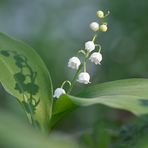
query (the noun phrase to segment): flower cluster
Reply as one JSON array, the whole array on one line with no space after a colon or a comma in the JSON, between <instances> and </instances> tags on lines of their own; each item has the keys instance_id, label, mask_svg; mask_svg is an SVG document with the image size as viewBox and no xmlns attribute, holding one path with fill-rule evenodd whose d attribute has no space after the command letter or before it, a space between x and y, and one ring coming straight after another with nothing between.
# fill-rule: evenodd
<instances>
[{"instance_id":1,"label":"flower cluster","mask_svg":"<svg viewBox=\"0 0 148 148\"><path fill-rule=\"evenodd\" d=\"M77 81L77 82L85 84L89 84L90 82L90 76L88 72L86 70L86 64L87 60L89 60L93 63L97 65L101 63L102 59L101 49L101 45L96 43L95 44L98 33L99 32L106 32L108 29L107 23L105 21L104 23L104 18L108 16L109 14L109 12L106 14L105 15L103 11L97 11L96 16L100 19L100 23L96 22L98 21L91 22L89 26L92 31L95 32L93 39L86 42L85 42L84 46L84 50L79 50L78 52L83 54L84 56L82 63L79 58L75 56L69 59L68 63L68 67L76 70L76 73L71 83L70 81L64 81L61 87L56 89L53 97L58 98L63 94L65 94L66 93L64 89L63 88L64 84L68 82L68 83L70 86L68 93L70 93L73 87L75 82ZM83 67L83 72L82 70Z\"/></svg>"}]
</instances>

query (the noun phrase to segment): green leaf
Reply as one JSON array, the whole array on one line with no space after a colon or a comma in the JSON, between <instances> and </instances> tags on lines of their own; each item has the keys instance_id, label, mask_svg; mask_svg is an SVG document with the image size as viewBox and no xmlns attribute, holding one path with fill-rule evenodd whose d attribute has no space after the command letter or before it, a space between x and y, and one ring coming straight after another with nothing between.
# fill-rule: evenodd
<instances>
[{"instance_id":1,"label":"green leaf","mask_svg":"<svg viewBox=\"0 0 148 148\"><path fill-rule=\"evenodd\" d=\"M61 114L66 112L68 110L76 108L74 107L83 106L88 106L96 104L101 104L109 106L114 108L126 110L131 112L136 115L141 116L147 116L148 112L148 79L144 79L138 78L140 79L132 79L120 80L109 82L104 83L90 87L89 87L84 90L78 95L80 97L76 97L67 95L63 95L54 103L53 118L57 117L56 118L57 121L58 119L58 115L60 115L59 117L60 119ZM68 104L64 102L72 102Z\"/></svg>"},{"instance_id":2,"label":"green leaf","mask_svg":"<svg viewBox=\"0 0 148 148\"><path fill-rule=\"evenodd\" d=\"M50 76L48 71L45 65L39 56L33 49L22 42L13 39L2 33L0 33L0 81L7 92L14 96L15 96L26 112L28 117L32 123L33 125L37 126L43 130L43 131L47 131L49 122L52 112L52 85Z\"/></svg>"}]
</instances>

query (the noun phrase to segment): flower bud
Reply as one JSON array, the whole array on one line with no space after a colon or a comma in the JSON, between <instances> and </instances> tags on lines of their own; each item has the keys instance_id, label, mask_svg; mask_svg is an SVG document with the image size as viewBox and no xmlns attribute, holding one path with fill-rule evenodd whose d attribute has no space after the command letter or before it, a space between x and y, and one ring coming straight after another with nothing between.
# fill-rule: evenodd
<instances>
[{"instance_id":1,"label":"flower bud","mask_svg":"<svg viewBox=\"0 0 148 148\"><path fill-rule=\"evenodd\" d=\"M107 25L104 24L100 26L100 30L103 32L106 32L108 28L107 29Z\"/></svg>"},{"instance_id":2,"label":"flower bud","mask_svg":"<svg viewBox=\"0 0 148 148\"><path fill-rule=\"evenodd\" d=\"M95 32L99 30L99 24L96 22L92 22L90 25L90 29Z\"/></svg>"},{"instance_id":3,"label":"flower bud","mask_svg":"<svg viewBox=\"0 0 148 148\"><path fill-rule=\"evenodd\" d=\"M99 65L102 60L102 54L99 52L95 52L90 56L89 60L97 65L98 63Z\"/></svg>"},{"instance_id":4,"label":"flower bud","mask_svg":"<svg viewBox=\"0 0 148 148\"><path fill-rule=\"evenodd\" d=\"M62 94L66 94L65 90L62 88L57 88L54 93L53 97L55 98L59 98Z\"/></svg>"},{"instance_id":5,"label":"flower bud","mask_svg":"<svg viewBox=\"0 0 148 148\"><path fill-rule=\"evenodd\" d=\"M104 18L104 12L102 11L97 11L97 16L100 18Z\"/></svg>"},{"instance_id":6,"label":"flower bud","mask_svg":"<svg viewBox=\"0 0 148 148\"><path fill-rule=\"evenodd\" d=\"M90 78L90 76L87 72L83 72L79 74L77 82L78 81L80 83L87 84L91 82L89 82Z\"/></svg>"},{"instance_id":7,"label":"flower bud","mask_svg":"<svg viewBox=\"0 0 148 148\"><path fill-rule=\"evenodd\" d=\"M95 49L95 45L93 41L89 41L85 43L85 49L90 52L94 50Z\"/></svg>"},{"instance_id":8,"label":"flower bud","mask_svg":"<svg viewBox=\"0 0 148 148\"><path fill-rule=\"evenodd\" d=\"M73 57L69 59L68 66L69 67L73 69L78 69L81 63L79 59L80 58L74 57Z\"/></svg>"}]
</instances>

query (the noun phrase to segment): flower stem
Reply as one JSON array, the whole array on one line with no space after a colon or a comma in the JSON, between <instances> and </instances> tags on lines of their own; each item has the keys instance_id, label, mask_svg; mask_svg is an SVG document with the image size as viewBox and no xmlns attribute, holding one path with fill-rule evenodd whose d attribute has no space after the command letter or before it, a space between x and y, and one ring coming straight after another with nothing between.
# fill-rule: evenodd
<instances>
[{"instance_id":1,"label":"flower stem","mask_svg":"<svg viewBox=\"0 0 148 148\"><path fill-rule=\"evenodd\" d=\"M83 62L79 67L77 71L74 76L73 81L72 79L71 85L68 91L67 90L67 94L70 94L75 84L77 78L80 73L83 66Z\"/></svg>"},{"instance_id":2,"label":"flower stem","mask_svg":"<svg viewBox=\"0 0 148 148\"><path fill-rule=\"evenodd\" d=\"M97 35L98 34L95 34L92 40L94 42L95 42Z\"/></svg>"},{"instance_id":3,"label":"flower stem","mask_svg":"<svg viewBox=\"0 0 148 148\"><path fill-rule=\"evenodd\" d=\"M85 55L83 62L83 64L82 62L75 74L73 79L71 83L71 85L68 91L67 90L67 94L70 94L76 82L77 78L81 71L84 66L84 72L86 72L86 62L89 57L90 53L91 52L87 52Z\"/></svg>"},{"instance_id":4,"label":"flower stem","mask_svg":"<svg viewBox=\"0 0 148 148\"><path fill-rule=\"evenodd\" d=\"M99 31L93 36L92 40L95 44L96 39L98 35Z\"/></svg>"},{"instance_id":5,"label":"flower stem","mask_svg":"<svg viewBox=\"0 0 148 148\"><path fill-rule=\"evenodd\" d=\"M67 80L63 82L61 86L62 89L66 83L70 86L71 86L71 82Z\"/></svg>"},{"instance_id":6,"label":"flower stem","mask_svg":"<svg viewBox=\"0 0 148 148\"><path fill-rule=\"evenodd\" d=\"M84 61L84 67L83 65L84 69L84 72L86 72L86 61Z\"/></svg>"},{"instance_id":7,"label":"flower stem","mask_svg":"<svg viewBox=\"0 0 148 148\"><path fill-rule=\"evenodd\" d=\"M68 91L67 90L67 94L70 94L76 82L77 78L81 71L84 66L84 72L86 72L86 62L90 55L90 52L83 52L83 53L85 56L83 62L82 64L81 62L81 64L76 72L72 81L71 80L71 85ZM98 35L98 34L95 34L92 40L94 43L96 39ZM82 51L81 49L80 51Z\"/></svg>"}]
</instances>

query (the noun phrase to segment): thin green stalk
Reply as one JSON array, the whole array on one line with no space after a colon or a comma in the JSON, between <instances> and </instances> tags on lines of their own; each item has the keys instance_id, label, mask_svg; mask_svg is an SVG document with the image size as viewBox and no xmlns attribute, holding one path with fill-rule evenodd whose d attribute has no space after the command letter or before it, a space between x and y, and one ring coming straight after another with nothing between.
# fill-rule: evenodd
<instances>
[{"instance_id":1,"label":"thin green stalk","mask_svg":"<svg viewBox=\"0 0 148 148\"><path fill-rule=\"evenodd\" d=\"M77 78L81 71L84 66L84 72L86 72L86 62L89 57L90 53L88 52L87 52L84 58L83 63L82 62L74 76L73 81L72 79L71 85L67 93L68 94L70 94L76 82Z\"/></svg>"},{"instance_id":2,"label":"thin green stalk","mask_svg":"<svg viewBox=\"0 0 148 148\"><path fill-rule=\"evenodd\" d=\"M98 34L95 34L92 40L94 42L95 42L97 35Z\"/></svg>"},{"instance_id":3,"label":"thin green stalk","mask_svg":"<svg viewBox=\"0 0 148 148\"><path fill-rule=\"evenodd\" d=\"M71 86L71 82L67 80L63 82L61 86L62 89L66 83L70 86Z\"/></svg>"},{"instance_id":4,"label":"thin green stalk","mask_svg":"<svg viewBox=\"0 0 148 148\"><path fill-rule=\"evenodd\" d=\"M79 67L76 73L75 74L73 79L71 83L71 86L68 91L67 94L70 94L74 86L78 76L80 74L81 70L83 67L83 62Z\"/></svg>"},{"instance_id":5,"label":"thin green stalk","mask_svg":"<svg viewBox=\"0 0 148 148\"><path fill-rule=\"evenodd\" d=\"M86 62L84 62L84 72L86 72Z\"/></svg>"},{"instance_id":6,"label":"thin green stalk","mask_svg":"<svg viewBox=\"0 0 148 148\"><path fill-rule=\"evenodd\" d=\"M85 55L83 62L83 64L82 62L74 76L73 81L72 79L71 85L68 91L67 90L67 94L70 94L76 82L77 78L81 71L84 66L84 72L86 72L86 62L90 55L90 52L86 52ZM96 39L98 35L98 34L95 34L92 40L94 43Z\"/></svg>"}]
</instances>

